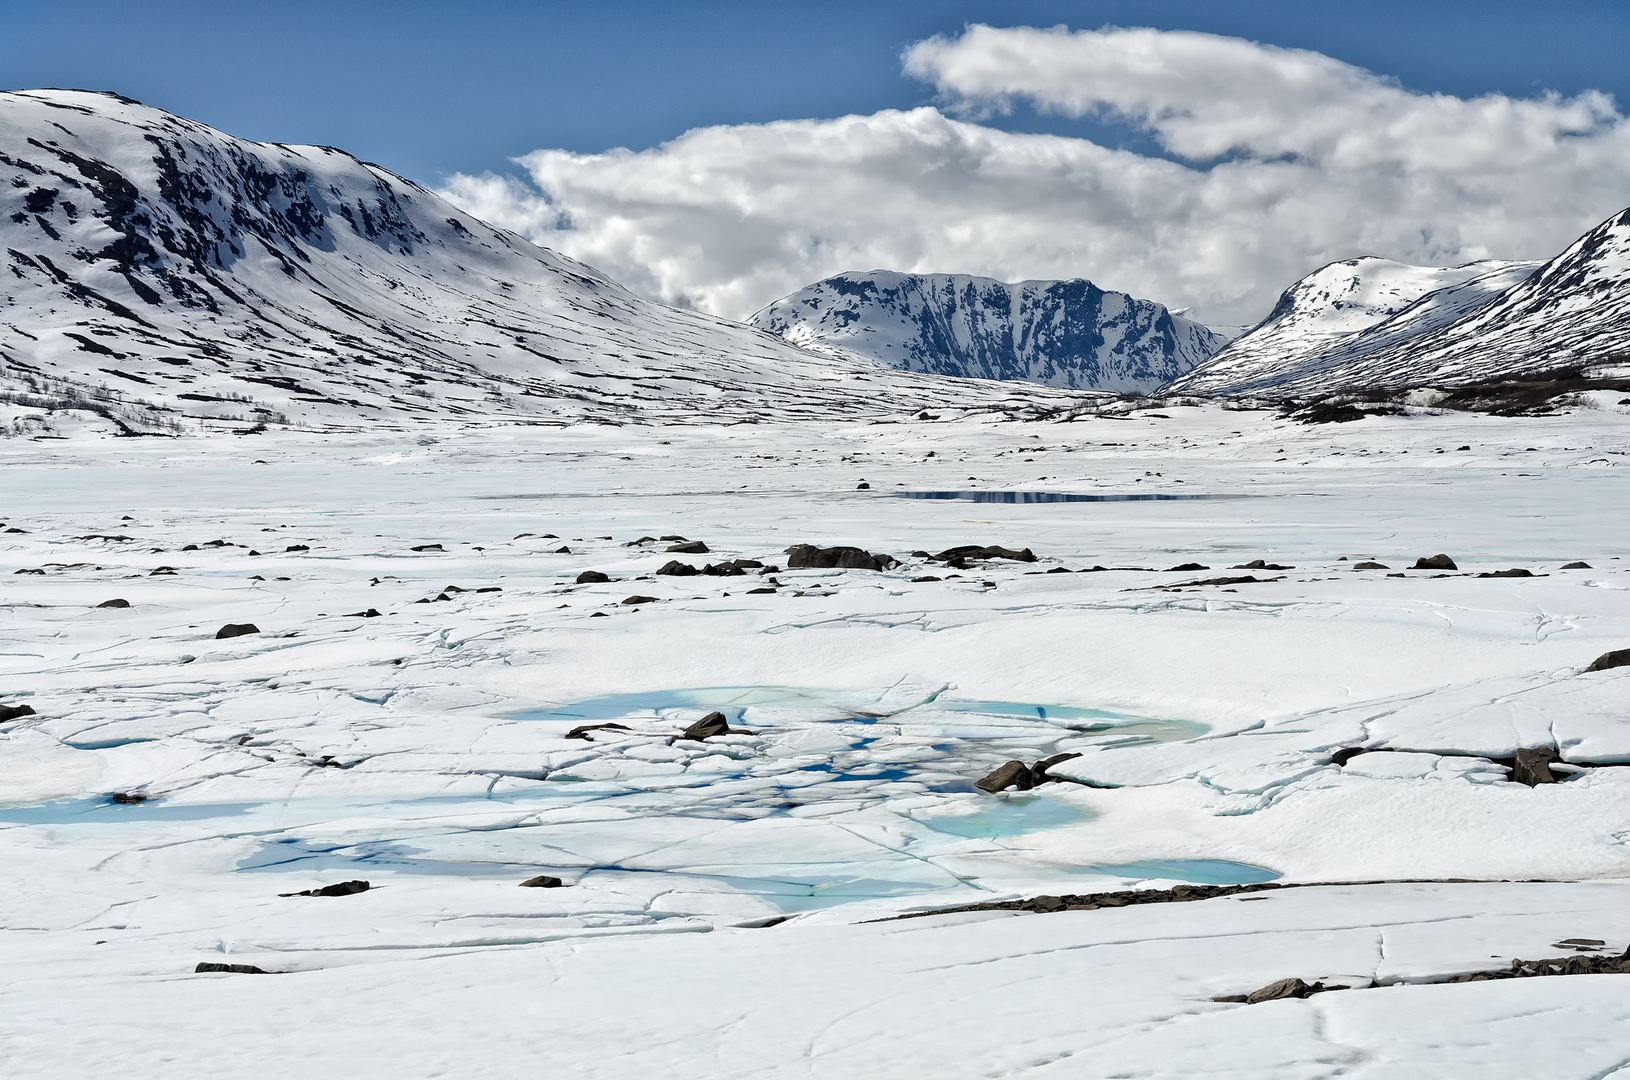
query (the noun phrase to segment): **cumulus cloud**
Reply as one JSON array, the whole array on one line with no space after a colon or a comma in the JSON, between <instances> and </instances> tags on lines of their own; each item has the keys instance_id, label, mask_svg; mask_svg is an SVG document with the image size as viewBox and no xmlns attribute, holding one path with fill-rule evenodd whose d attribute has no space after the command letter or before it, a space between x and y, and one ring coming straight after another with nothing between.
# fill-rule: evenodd
<instances>
[{"instance_id":1,"label":"cumulus cloud","mask_svg":"<svg viewBox=\"0 0 1630 1080\"><path fill-rule=\"evenodd\" d=\"M1630 125L1603 94L1525 99L1423 94L1321 54L1199 33L1130 29L1079 31L976 27L916 44L903 56L906 72L935 86L944 106L839 118L703 128L650 150L583 154L541 149L518 160L530 178L454 175L442 192L472 213L598 267L647 296L736 318L814 280L840 271L872 269L983 274L1007 280L1079 276L1183 309L1214 323L1254 322L1291 280L1328 261L1369 253L1420 264L1548 256L1603 217L1630 203ZM1108 117L1146 130L1166 156L1140 155L1077 138L1005 132L982 122L1020 102L1062 115Z\"/></svg>"}]
</instances>

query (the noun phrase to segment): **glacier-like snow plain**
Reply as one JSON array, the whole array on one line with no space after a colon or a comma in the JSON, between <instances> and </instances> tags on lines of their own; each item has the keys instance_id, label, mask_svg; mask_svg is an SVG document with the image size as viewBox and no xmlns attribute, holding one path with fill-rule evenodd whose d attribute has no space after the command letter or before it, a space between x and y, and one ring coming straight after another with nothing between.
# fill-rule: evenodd
<instances>
[{"instance_id":1,"label":"glacier-like snow plain","mask_svg":"<svg viewBox=\"0 0 1630 1080\"><path fill-rule=\"evenodd\" d=\"M1607 397L1563 416L1518 418L1425 413L1319 427L1214 405L1055 424L993 420L531 427L3 441L1 703L36 711L0 726L0 1073L17 1080L108 1071L235 1075L695 1077L1630 1077L1630 1003L1616 974L1445 985L1442 979L1560 953L1566 937L1630 946L1630 670L1582 671L1599 654L1630 645L1624 481L1630 414ZM1019 897L1265 880L1316 885L1191 902L1040 914L988 910L884 922L889 916ZM654 575L665 562L785 561L784 548L803 543L856 545L903 559L893 571L790 570L734 577ZM1069 753L1054 784L990 796L972 784L1002 761ZM1249 1006L1211 1000L1292 976L1359 988ZM1526 788L1493 759L1540 744L1560 750L1559 783ZM909 554L974 543L1033 549L1039 561L979 561L960 571ZM895 495L963 491L1162 498L1010 502ZM673 737L715 708L744 732L698 742ZM279 896L353 878L373 886L350 897ZM273 975L194 974L198 962L257 965ZM706 555L665 552L663 535L705 541ZM1459 572L1409 569L1443 551ZM260 633L217 640L226 623L255 623ZM517 888L539 873L561 877L563 888ZM1331 762L1343 746L1391 751Z\"/></svg>"}]
</instances>

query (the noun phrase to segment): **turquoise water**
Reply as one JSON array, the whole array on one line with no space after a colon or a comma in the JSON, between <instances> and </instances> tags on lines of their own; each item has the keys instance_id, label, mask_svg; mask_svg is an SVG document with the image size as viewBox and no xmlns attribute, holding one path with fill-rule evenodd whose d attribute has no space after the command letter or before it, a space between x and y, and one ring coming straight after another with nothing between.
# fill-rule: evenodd
<instances>
[{"instance_id":1,"label":"turquoise water","mask_svg":"<svg viewBox=\"0 0 1630 1080\"><path fill-rule=\"evenodd\" d=\"M1248 864L1219 860L1155 860L1119 865L1094 865L1075 872L1102 874L1128 878L1177 880L1197 884L1221 885L1258 884L1278 879L1282 875L1269 869Z\"/></svg>"},{"instance_id":2,"label":"turquoise water","mask_svg":"<svg viewBox=\"0 0 1630 1080\"><path fill-rule=\"evenodd\" d=\"M974 839L997 839L1022 835L1036 831L1088 820L1093 816L1092 812L1059 800L1044 798L1009 797L968 815L914 818L918 823L937 832Z\"/></svg>"}]
</instances>

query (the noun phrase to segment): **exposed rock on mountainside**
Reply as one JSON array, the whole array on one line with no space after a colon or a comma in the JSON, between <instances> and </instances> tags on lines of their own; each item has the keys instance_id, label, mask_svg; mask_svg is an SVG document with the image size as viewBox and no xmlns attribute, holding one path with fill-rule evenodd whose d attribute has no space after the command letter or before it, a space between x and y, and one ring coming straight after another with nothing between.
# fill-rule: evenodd
<instances>
[{"instance_id":1,"label":"exposed rock on mountainside","mask_svg":"<svg viewBox=\"0 0 1630 1080\"><path fill-rule=\"evenodd\" d=\"M1488 304L1512 286L1526 279L1540 264L1485 261L1444 268L1413 266L1371 256L1329 264L1301 279L1284 292L1268 317L1193 371L1176 379L1167 389L1183 393L1271 392L1311 384L1336 390L1341 379L1351 379L1358 359L1442 327Z\"/></svg>"},{"instance_id":2,"label":"exposed rock on mountainside","mask_svg":"<svg viewBox=\"0 0 1630 1080\"><path fill-rule=\"evenodd\" d=\"M794 343L838 355L856 357L899 370L989 379L1024 380L1061 387L1122 392L1151 391L1183 374L1218 350L1227 339L1204 326L1172 314L1161 304L1102 289L1084 279L1006 283L987 278L942 274L909 274L876 270L841 274L811 285L758 311L749 321Z\"/></svg>"},{"instance_id":3,"label":"exposed rock on mountainside","mask_svg":"<svg viewBox=\"0 0 1630 1080\"><path fill-rule=\"evenodd\" d=\"M593 270L475 220L427 190L335 149L249 142L114 95L52 90L0 94L0 220L6 272L0 275L0 421L25 434L77 415L98 414L128 433L181 430L204 422L368 426L423 419L750 419L762 414L836 416L964 405L983 407L1047 398L1045 389L964 383L893 373L806 352L749 327L644 301Z\"/></svg>"}]
</instances>

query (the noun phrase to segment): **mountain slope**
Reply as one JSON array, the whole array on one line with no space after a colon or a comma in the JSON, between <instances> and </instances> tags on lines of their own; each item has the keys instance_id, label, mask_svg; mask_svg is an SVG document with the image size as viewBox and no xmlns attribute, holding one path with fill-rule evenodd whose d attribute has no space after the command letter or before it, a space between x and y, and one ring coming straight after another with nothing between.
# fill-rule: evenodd
<instances>
[{"instance_id":1,"label":"mountain slope","mask_svg":"<svg viewBox=\"0 0 1630 1080\"><path fill-rule=\"evenodd\" d=\"M1188 393L1268 392L1315 385L1335 390L1363 377L1357 359L1438 329L1482 307L1533 273L1540 264L1485 261L1444 268L1412 266L1372 256L1328 264L1287 288L1268 317L1202 365L1171 383L1169 391Z\"/></svg>"},{"instance_id":2,"label":"mountain slope","mask_svg":"<svg viewBox=\"0 0 1630 1080\"><path fill-rule=\"evenodd\" d=\"M578 419L753 419L768 409L789 416L869 414L935 406L1021 405L1047 398L1046 391L893 374L810 353L749 327L644 301L591 269L473 219L419 186L332 148L252 143L113 95L55 90L0 93L0 392L16 430L33 430L67 405L99 412L129 432L173 429L215 422L353 426L466 417L568 422Z\"/></svg>"},{"instance_id":3,"label":"mountain slope","mask_svg":"<svg viewBox=\"0 0 1630 1080\"><path fill-rule=\"evenodd\" d=\"M1152 390L1191 369L1221 347L1225 339L1200 324L1170 314L1163 305L1100 289L1087 280L1004 282L966 275L908 274L876 270L841 274L811 285L756 312L749 322L801 346L866 360L897 370L986 379L1023 380L1059 387L1126 392Z\"/></svg>"}]
</instances>

